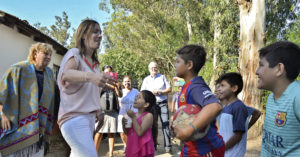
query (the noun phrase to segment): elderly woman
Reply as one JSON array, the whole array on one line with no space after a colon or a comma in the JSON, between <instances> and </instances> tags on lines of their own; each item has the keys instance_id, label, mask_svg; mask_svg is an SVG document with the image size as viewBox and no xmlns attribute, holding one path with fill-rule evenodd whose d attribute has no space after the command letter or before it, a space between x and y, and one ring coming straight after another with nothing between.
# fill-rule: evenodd
<instances>
[{"instance_id":1,"label":"elderly woman","mask_svg":"<svg viewBox=\"0 0 300 157\"><path fill-rule=\"evenodd\" d=\"M37 157L44 156L44 150L48 142L48 135L52 132L53 120L54 96L54 88L55 82L53 72L47 67L51 59L52 49L50 45L43 43L37 43L32 45L29 53L28 60L17 63L11 66L1 79L0 86L0 113L1 117L0 140L0 156L17 157L29 156Z\"/></svg>"}]
</instances>

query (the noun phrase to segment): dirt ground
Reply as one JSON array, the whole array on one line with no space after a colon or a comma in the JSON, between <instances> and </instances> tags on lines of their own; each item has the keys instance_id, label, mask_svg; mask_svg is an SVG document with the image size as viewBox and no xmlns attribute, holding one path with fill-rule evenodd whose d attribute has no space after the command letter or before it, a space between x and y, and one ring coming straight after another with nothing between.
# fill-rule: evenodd
<instances>
[{"instance_id":1,"label":"dirt ground","mask_svg":"<svg viewBox=\"0 0 300 157\"><path fill-rule=\"evenodd\" d=\"M46 155L46 157L66 157L67 155L68 147L61 136L59 134L52 137L52 141L50 145L50 150L49 154ZM179 140L175 139L172 139L172 151L170 154L164 152L163 141L161 129L159 129L159 133L158 142L161 145L158 145L158 149L155 154L155 157L179 157ZM257 138L247 140L247 151L245 157L258 157L260 156L261 136L255 137ZM121 157L125 156L123 149L123 144L119 135L116 138L114 150L114 156L117 157ZM98 151L98 156L104 157L108 156L108 139L104 139L101 143L101 145Z\"/></svg>"},{"instance_id":2,"label":"dirt ground","mask_svg":"<svg viewBox=\"0 0 300 157\"><path fill-rule=\"evenodd\" d=\"M259 157L260 155L261 145L262 137L261 135L255 138L249 139L247 141L247 151L245 155L245 157Z\"/></svg>"},{"instance_id":3,"label":"dirt ground","mask_svg":"<svg viewBox=\"0 0 300 157\"><path fill-rule=\"evenodd\" d=\"M64 141L61 135L58 133L52 137L52 141L50 145L50 152L45 156L48 157L67 157L69 152L68 146ZM158 140L159 146L158 144L158 149L155 153L155 157L179 157L180 155L179 143L180 143L178 139L172 139L172 149L171 153L165 153L164 147L163 134L161 130L161 124L159 119L159 133ZM251 136L252 138L247 140L247 151L245 155L245 157L260 157L261 141L262 136L256 136L257 130L251 130L250 128ZM123 149L123 144L121 139L119 135L116 136L116 137L114 149L114 157L124 157L125 155ZM109 151L108 144L108 139L104 139L101 143L100 147L98 151L98 156L104 157L109 156L108 149ZM170 108L171 101L170 99L169 102L169 110L171 107ZM169 97L169 99L173 98Z\"/></svg>"}]
</instances>

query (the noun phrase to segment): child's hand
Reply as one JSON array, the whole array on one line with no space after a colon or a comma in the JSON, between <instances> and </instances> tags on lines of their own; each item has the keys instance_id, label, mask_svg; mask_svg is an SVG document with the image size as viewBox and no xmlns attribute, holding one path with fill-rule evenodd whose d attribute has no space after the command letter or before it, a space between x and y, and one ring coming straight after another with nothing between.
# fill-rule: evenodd
<instances>
[{"instance_id":1,"label":"child's hand","mask_svg":"<svg viewBox=\"0 0 300 157\"><path fill-rule=\"evenodd\" d=\"M169 122L169 129L172 130L174 129L172 125L173 125L173 121L171 119Z\"/></svg>"},{"instance_id":2,"label":"child's hand","mask_svg":"<svg viewBox=\"0 0 300 157\"><path fill-rule=\"evenodd\" d=\"M126 127L125 127L127 123L127 121L125 117L122 118L122 123L123 131L127 136L128 131Z\"/></svg>"},{"instance_id":3,"label":"child's hand","mask_svg":"<svg viewBox=\"0 0 300 157\"><path fill-rule=\"evenodd\" d=\"M173 125L173 121L171 120L170 119L169 126L170 134L173 139L175 136Z\"/></svg>"},{"instance_id":4,"label":"child's hand","mask_svg":"<svg viewBox=\"0 0 300 157\"><path fill-rule=\"evenodd\" d=\"M125 117L123 117L122 120L122 126L125 127L127 123L127 121Z\"/></svg>"},{"instance_id":5,"label":"child's hand","mask_svg":"<svg viewBox=\"0 0 300 157\"><path fill-rule=\"evenodd\" d=\"M194 131L195 130L191 127L182 128L174 126L173 127L173 128L176 138L180 139L182 141L187 141L192 135Z\"/></svg>"},{"instance_id":6,"label":"child's hand","mask_svg":"<svg viewBox=\"0 0 300 157\"><path fill-rule=\"evenodd\" d=\"M132 119L136 116L134 112L133 111L129 109L127 112L127 115Z\"/></svg>"}]
</instances>

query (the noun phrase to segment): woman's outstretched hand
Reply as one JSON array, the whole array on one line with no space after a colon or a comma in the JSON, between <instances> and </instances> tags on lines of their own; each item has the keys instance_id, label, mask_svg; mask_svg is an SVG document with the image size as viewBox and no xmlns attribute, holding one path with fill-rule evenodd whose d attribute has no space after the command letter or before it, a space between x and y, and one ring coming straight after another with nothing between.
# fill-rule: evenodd
<instances>
[{"instance_id":1,"label":"woman's outstretched hand","mask_svg":"<svg viewBox=\"0 0 300 157\"><path fill-rule=\"evenodd\" d=\"M102 72L103 73L98 74L92 73L87 73L87 80L97 86L103 88L114 89L115 83L116 85L116 80L112 79L112 77L111 76L107 74ZM114 86L112 87L108 86L110 85Z\"/></svg>"}]
</instances>

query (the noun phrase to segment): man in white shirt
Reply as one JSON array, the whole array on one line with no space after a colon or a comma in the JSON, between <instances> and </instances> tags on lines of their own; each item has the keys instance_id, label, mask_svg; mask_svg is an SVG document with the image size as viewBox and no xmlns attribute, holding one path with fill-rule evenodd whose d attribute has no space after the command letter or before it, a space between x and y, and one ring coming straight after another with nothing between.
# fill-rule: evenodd
<instances>
[{"instance_id":1,"label":"man in white shirt","mask_svg":"<svg viewBox=\"0 0 300 157\"><path fill-rule=\"evenodd\" d=\"M155 115L154 116L154 125L158 126L157 125L158 121L158 116L159 114L161 120L162 126L162 130L164 137L164 143L165 151L170 154L171 148L171 144L169 126L169 118L168 103L167 99L168 97L168 93L171 92L171 87L168 81L164 75L158 73L158 66L156 62L151 62L148 67L149 69L150 75L146 77L143 81L141 88L141 92L143 90L148 90L152 92L156 97L157 104L156 106L156 110L157 114ZM153 133L153 137L154 136L156 140L154 142L156 147L157 143L158 131L155 133Z\"/></svg>"}]
</instances>

